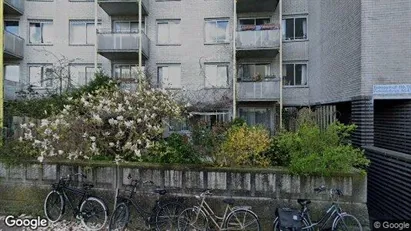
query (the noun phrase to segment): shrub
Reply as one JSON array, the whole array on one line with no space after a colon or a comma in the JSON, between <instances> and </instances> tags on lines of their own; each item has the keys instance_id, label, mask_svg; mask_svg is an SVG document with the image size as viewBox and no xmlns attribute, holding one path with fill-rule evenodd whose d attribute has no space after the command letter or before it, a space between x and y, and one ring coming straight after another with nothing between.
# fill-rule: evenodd
<instances>
[{"instance_id":1,"label":"shrub","mask_svg":"<svg viewBox=\"0 0 411 231\"><path fill-rule=\"evenodd\" d=\"M367 160L362 150L354 147L348 142L351 132L355 130L356 125L345 125L337 122L327 127L326 131L321 131L318 126L312 123L305 123L301 124L296 132L283 132L278 135L277 140L277 153L289 153L290 159L289 168L292 173L303 175L329 175L338 172L348 172L356 168L363 168L369 164L369 160Z\"/></svg>"},{"instance_id":2,"label":"shrub","mask_svg":"<svg viewBox=\"0 0 411 231\"><path fill-rule=\"evenodd\" d=\"M226 138L221 145L220 150L215 157L217 164L224 166L230 165L243 166L268 166L270 162L268 158L263 154L269 147L270 143L269 132L264 128L260 126L248 126L244 124L239 126L233 126L228 129L227 133Z\"/></svg>"},{"instance_id":3,"label":"shrub","mask_svg":"<svg viewBox=\"0 0 411 231\"><path fill-rule=\"evenodd\" d=\"M151 147L147 150L148 154L143 156L143 160L148 162L163 163L168 163L191 164L197 164L201 162L201 161L198 155L195 151L193 145L189 142L188 138L189 137L175 133L171 135L165 140L162 140L157 142Z\"/></svg>"}]
</instances>

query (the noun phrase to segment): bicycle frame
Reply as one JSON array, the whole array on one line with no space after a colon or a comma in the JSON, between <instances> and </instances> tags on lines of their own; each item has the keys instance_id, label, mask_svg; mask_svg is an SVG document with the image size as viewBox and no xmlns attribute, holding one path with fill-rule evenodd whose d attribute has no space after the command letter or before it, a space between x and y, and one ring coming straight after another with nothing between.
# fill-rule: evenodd
<instances>
[{"instance_id":1,"label":"bicycle frame","mask_svg":"<svg viewBox=\"0 0 411 231\"><path fill-rule=\"evenodd\" d=\"M138 204L133 201L132 198L126 197L117 197L118 202L119 201L126 202L128 204L129 204L133 205L135 209L142 218L146 220L147 219L152 215L152 213L147 211L144 209ZM156 202L157 204L157 201Z\"/></svg>"},{"instance_id":2,"label":"bicycle frame","mask_svg":"<svg viewBox=\"0 0 411 231\"><path fill-rule=\"evenodd\" d=\"M310 225L303 228L303 230L311 229L312 228L317 226L321 226L319 230L325 229L328 222L332 220L335 221L336 218L341 216L341 210L339 206L335 203L332 203L332 204L328 209L325 214L321 217L319 221L315 222L312 222L308 212L306 211L309 210L305 207L304 211L302 211L302 218L304 218L308 221ZM331 223L334 224L334 223L335 222Z\"/></svg>"},{"instance_id":3,"label":"bicycle frame","mask_svg":"<svg viewBox=\"0 0 411 231\"><path fill-rule=\"evenodd\" d=\"M89 193L85 190L63 186L58 190L59 189L55 190L59 192L63 195L64 201L67 201L70 207L74 212L74 216L78 215L80 208L81 204L89 195ZM70 198L68 197L67 192L70 192L75 194L76 196L81 197L81 198L78 205L75 207L72 202Z\"/></svg>"},{"instance_id":4,"label":"bicycle frame","mask_svg":"<svg viewBox=\"0 0 411 231\"><path fill-rule=\"evenodd\" d=\"M206 201L205 202L206 197L203 197L201 202L199 206L195 206L194 208L196 208L198 210L196 216L196 220L197 220L200 213L203 213L206 217L208 219L212 221L215 227L216 227L220 230L225 230L223 227L226 219L231 212L233 212L235 207L231 207L231 206L227 204L224 214L222 217L217 216L214 212L210 207ZM221 225L219 225L219 221L221 221Z\"/></svg>"}]
</instances>

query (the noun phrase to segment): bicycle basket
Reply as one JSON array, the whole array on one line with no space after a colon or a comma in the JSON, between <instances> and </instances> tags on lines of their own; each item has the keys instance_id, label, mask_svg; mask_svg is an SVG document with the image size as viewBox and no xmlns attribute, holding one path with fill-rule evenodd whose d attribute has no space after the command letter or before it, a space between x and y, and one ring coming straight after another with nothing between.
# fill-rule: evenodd
<instances>
[{"instance_id":1,"label":"bicycle basket","mask_svg":"<svg viewBox=\"0 0 411 231\"><path fill-rule=\"evenodd\" d=\"M280 230L283 231L301 231L302 229L302 225L301 218L299 210L290 208L277 208L276 213L277 217L278 215Z\"/></svg>"}]
</instances>

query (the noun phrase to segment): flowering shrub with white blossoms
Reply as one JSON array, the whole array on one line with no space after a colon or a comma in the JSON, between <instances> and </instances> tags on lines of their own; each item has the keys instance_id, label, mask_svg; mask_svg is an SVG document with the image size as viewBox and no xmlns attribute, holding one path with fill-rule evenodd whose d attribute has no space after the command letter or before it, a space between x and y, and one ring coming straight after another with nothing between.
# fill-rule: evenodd
<instances>
[{"instance_id":1,"label":"flowering shrub with white blossoms","mask_svg":"<svg viewBox=\"0 0 411 231\"><path fill-rule=\"evenodd\" d=\"M24 136L20 140L30 141L34 147L39 149L39 161L49 157L60 157L72 159L89 159L95 156L108 156L116 161L131 160L142 160L141 156L147 148L151 147L163 134L163 118L179 118L183 114L184 108L180 105L164 90L150 88L145 83L138 91L132 92L121 90L117 87L98 89L91 94L87 93L76 99L69 99L69 102L60 113L46 119L41 120L40 124L29 123L21 125L24 131Z\"/></svg>"}]
</instances>

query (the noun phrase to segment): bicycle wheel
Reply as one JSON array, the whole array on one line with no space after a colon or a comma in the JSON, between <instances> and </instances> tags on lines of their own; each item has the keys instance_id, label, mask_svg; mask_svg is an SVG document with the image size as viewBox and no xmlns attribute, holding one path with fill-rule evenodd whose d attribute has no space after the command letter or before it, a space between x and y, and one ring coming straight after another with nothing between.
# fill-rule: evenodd
<instances>
[{"instance_id":1,"label":"bicycle wheel","mask_svg":"<svg viewBox=\"0 0 411 231\"><path fill-rule=\"evenodd\" d=\"M352 215L348 214L342 214L342 215L338 217L334 220L333 231L362 231L362 227L360 223L357 218Z\"/></svg>"},{"instance_id":2,"label":"bicycle wheel","mask_svg":"<svg viewBox=\"0 0 411 231\"><path fill-rule=\"evenodd\" d=\"M129 207L123 202L118 204L113 213L111 216L109 226L109 231L120 231L124 230L126 226L129 221L130 214Z\"/></svg>"},{"instance_id":3,"label":"bicycle wheel","mask_svg":"<svg viewBox=\"0 0 411 231\"><path fill-rule=\"evenodd\" d=\"M178 220L178 230L181 231L207 231L208 229L208 222L207 218L203 212L198 208L187 208L179 215Z\"/></svg>"},{"instance_id":4,"label":"bicycle wheel","mask_svg":"<svg viewBox=\"0 0 411 231\"><path fill-rule=\"evenodd\" d=\"M89 197L84 201L83 201L80 207L80 213L82 218L81 221L84 227L85 227L89 230L98 230L102 229L105 225L108 219L107 210L106 206L103 201L97 198L93 197Z\"/></svg>"},{"instance_id":5,"label":"bicycle wheel","mask_svg":"<svg viewBox=\"0 0 411 231\"><path fill-rule=\"evenodd\" d=\"M239 210L235 210L229 214L225 222L225 230L239 230L256 231L260 231L261 229L261 225L258 218L252 211L245 209L237 209Z\"/></svg>"},{"instance_id":6,"label":"bicycle wheel","mask_svg":"<svg viewBox=\"0 0 411 231\"><path fill-rule=\"evenodd\" d=\"M309 227L310 225L306 218L303 218L302 221L302 230L305 231L314 231L314 228L313 227ZM278 217L276 217L273 223L273 231L280 231L279 223L278 221Z\"/></svg>"},{"instance_id":7,"label":"bicycle wheel","mask_svg":"<svg viewBox=\"0 0 411 231\"><path fill-rule=\"evenodd\" d=\"M54 190L47 195L45 200L44 203L44 209L45 215L48 220L53 223L59 221L63 213L64 207L64 201L62 195L58 192Z\"/></svg>"},{"instance_id":8,"label":"bicycle wheel","mask_svg":"<svg viewBox=\"0 0 411 231\"><path fill-rule=\"evenodd\" d=\"M160 208L156 215L156 226L157 230L162 231L171 231L178 230L178 218L180 214L183 210L185 206L181 203L177 202L170 202L160 207Z\"/></svg>"}]
</instances>

